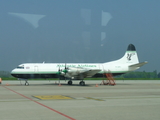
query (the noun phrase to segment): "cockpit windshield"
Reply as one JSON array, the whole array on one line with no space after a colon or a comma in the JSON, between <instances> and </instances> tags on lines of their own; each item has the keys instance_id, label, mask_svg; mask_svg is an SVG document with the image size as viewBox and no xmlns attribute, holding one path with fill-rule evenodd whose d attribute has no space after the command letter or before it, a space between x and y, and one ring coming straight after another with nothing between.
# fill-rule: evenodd
<instances>
[{"instance_id":1,"label":"cockpit windshield","mask_svg":"<svg viewBox=\"0 0 160 120\"><path fill-rule=\"evenodd\" d=\"M22 66L18 66L17 69L24 69L24 67Z\"/></svg>"}]
</instances>

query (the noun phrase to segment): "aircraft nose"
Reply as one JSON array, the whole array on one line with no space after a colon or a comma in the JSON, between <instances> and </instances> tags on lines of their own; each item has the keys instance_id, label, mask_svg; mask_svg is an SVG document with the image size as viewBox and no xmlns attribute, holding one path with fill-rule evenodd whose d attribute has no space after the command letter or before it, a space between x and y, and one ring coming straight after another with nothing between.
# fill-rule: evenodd
<instances>
[{"instance_id":1,"label":"aircraft nose","mask_svg":"<svg viewBox=\"0 0 160 120\"><path fill-rule=\"evenodd\" d=\"M14 78L15 76L15 70L14 68L11 72L11 74Z\"/></svg>"},{"instance_id":2,"label":"aircraft nose","mask_svg":"<svg viewBox=\"0 0 160 120\"><path fill-rule=\"evenodd\" d=\"M13 74L15 70L14 68L11 72L11 74Z\"/></svg>"}]
</instances>

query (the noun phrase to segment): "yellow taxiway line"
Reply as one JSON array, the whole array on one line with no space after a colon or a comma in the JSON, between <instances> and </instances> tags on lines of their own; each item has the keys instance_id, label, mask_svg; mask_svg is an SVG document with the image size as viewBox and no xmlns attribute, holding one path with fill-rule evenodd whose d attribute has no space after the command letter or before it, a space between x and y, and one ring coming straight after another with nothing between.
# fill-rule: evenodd
<instances>
[{"instance_id":1,"label":"yellow taxiway line","mask_svg":"<svg viewBox=\"0 0 160 120\"><path fill-rule=\"evenodd\" d=\"M73 98L61 95L42 95L40 96L33 96L33 97L43 100L48 100L55 99L53 100L62 99L73 99Z\"/></svg>"}]
</instances>

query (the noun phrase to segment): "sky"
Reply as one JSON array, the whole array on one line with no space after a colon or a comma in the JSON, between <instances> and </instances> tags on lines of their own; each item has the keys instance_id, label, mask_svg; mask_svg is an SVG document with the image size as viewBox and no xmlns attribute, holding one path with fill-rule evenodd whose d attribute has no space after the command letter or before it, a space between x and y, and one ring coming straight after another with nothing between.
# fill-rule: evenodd
<instances>
[{"instance_id":1,"label":"sky","mask_svg":"<svg viewBox=\"0 0 160 120\"><path fill-rule=\"evenodd\" d=\"M135 45L139 58L139 62L148 61L148 64L139 69L139 71L144 71L151 72L155 70L160 71L159 61L160 57L159 53L160 49L160 11L160 0L86 0L22 0L1 0L0 5L0 71L10 71L22 63L39 63L43 62L50 63L72 63L102 63L118 59L122 57L127 49L128 45L131 43Z\"/></svg>"}]
</instances>

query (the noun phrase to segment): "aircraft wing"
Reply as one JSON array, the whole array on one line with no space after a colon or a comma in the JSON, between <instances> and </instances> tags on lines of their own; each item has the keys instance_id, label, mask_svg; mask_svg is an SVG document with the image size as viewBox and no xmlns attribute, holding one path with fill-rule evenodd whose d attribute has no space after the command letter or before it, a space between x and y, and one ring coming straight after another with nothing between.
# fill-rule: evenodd
<instances>
[{"instance_id":1,"label":"aircraft wing","mask_svg":"<svg viewBox=\"0 0 160 120\"><path fill-rule=\"evenodd\" d=\"M85 71L79 74L82 75L85 77L91 77L102 70L98 69L90 69Z\"/></svg>"}]
</instances>

